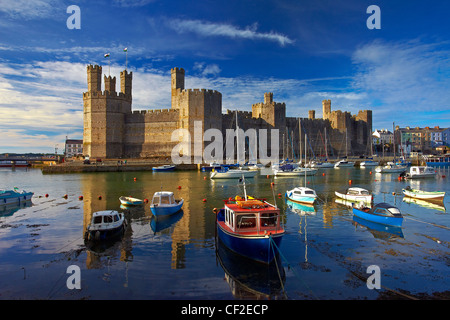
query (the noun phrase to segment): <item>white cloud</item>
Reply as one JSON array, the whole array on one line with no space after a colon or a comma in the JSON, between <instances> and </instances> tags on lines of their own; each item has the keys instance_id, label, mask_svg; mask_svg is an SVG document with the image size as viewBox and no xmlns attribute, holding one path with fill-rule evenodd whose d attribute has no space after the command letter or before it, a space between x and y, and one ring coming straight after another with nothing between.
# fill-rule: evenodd
<instances>
[{"instance_id":1,"label":"white cloud","mask_svg":"<svg viewBox=\"0 0 450 320\"><path fill-rule=\"evenodd\" d=\"M17 19L23 19L27 20L36 19L48 19L60 14L61 9L64 7L60 0L0 0L0 12L6 13L10 18Z\"/></svg>"},{"instance_id":2,"label":"white cloud","mask_svg":"<svg viewBox=\"0 0 450 320\"><path fill-rule=\"evenodd\" d=\"M282 46L295 42L285 35L283 35L272 31L265 33L257 31L257 25L256 23L243 29L230 24L209 22L198 20L191 20L171 19L166 21L167 25L179 33L192 32L204 36L223 36L233 38L237 38L259 40L265 40L277 42Z\"/></svg>"},{"instance_id":3,"label":"white cloud","mask_svg":"<svg viewBox=\"0 0 450 320\"><path fill-rule=\"evenodd\" d=\"M449 43L435 43L427 44L416 40L414 41L393 43L377 41L362 46L355 51L352 57L353 62L357 67L357 72L354 78L353 87L357 92L367 92L368 100L378 101L374 111L374 122L383 122L382 115L388 113L390 119L397 119L399 125L422 126L427 125L431 126L440 119L427 119L430 123L424 125L425 118L417 116L417 112L427 111L444 113L450 109L450 70L450 52Z\"/></svg>"}]
</instances>

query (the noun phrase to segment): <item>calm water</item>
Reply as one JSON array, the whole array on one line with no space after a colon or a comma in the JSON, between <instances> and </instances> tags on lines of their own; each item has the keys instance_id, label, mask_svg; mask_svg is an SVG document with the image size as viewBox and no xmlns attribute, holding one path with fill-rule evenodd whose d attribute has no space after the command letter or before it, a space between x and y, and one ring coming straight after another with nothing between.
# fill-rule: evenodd
<instances>
[{"instance_id":1,"label":"calm water","mask_svg":"<svg viewBox=\"0 0 450 320\"><path fill-rule=\"evenodd\" d=\"M235 180L211 181L208 173L189 171L158 173L146 172L44 175L37 169L21 170L1 169L0 174L0 188L17 188L35 192L31 205L27 207L0 209L0 299L254 299L258 298L283 299L360 299L407 298L411 296L425 298L450 291L449 267L450 241L449 194L444 200L444 207L404 202L400 190L408 185L427 190L442 190L450 193L450 172L441 172L438 178L411 182L398 181L395 174L371 174L370 169L342 168L338 169L322 169L315 177L308 177L308 185L317 191L321 201L312 209L285 203L284 192L292 187L304 185L304 178L268 178L264 175L246 181L248 194L269 199L281 207L287 231L280 248L279 265L263 266L234 255L215 241L215 217L211 209L224 205L222 200L240 193ZM373 191L376 202L388 202L400 208L405 217L401 230L382 229L353 220L351 212L343 205L335 202L334 190L345 190L350 181L352 186L360 186ZM125 212L129 227L121 240L97 248L86 248L82 236L93 211L112 209ZM185 199L184 211L170 220L155 224L148 205L130 210L121 209L118 198L123 195L149 199L162 187ZM378 265L381 271L381 290L369 290L366 285L367 269L371 265ZM69 290L65 284L69 276L66 272L69 265L79 266L81 270L81 289ZM394 295L393 290L402 292L405 296Z\"/></svg>"}]
</instances>

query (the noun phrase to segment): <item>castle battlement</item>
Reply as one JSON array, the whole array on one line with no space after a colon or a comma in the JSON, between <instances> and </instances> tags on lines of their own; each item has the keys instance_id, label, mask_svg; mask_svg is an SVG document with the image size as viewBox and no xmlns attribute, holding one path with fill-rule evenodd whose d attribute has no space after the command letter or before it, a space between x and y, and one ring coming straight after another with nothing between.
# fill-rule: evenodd
<instances>
[{"instance_id":1,"label":"castle battlement","mask_svg":"<svg viewBox=\"0 0 450 320\"><path fill-rule=\"evenodd\" d=\"M129 96L121 92L115 92L117 91L112 92L107 90L103 91L101 91L83 92L83 99L96 98L115 98L119 100L129 100Z\"/></svg>"},{"instance_id":2,"label":"castle battlement","mask_svg":"<svg viewBox=\"0 0 450 320\"><path fill-rule=\"evenodd\" d=\"M182 90L178 89L181 95L186 95L193 94L197 95L200 94L217 95L221 95L221 93L220 92L216 90L206 89L184 89Z\"/></svg>"}]
</instances>

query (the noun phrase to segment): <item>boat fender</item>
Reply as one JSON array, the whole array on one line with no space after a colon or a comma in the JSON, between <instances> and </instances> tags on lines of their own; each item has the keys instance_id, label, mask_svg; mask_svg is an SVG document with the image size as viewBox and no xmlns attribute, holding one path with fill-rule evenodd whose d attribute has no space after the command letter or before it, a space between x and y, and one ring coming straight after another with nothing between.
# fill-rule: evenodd
<instances>
[{"instance_id":1,"label":"boat fender","mask_svg":"<svg viewBox=\"0 0 450 320\"><path fill-rule=\"evenodd\" d=\"M213 208L213 211L216 215L218 212L217 208Z\"/></svg>"}]
</instances>

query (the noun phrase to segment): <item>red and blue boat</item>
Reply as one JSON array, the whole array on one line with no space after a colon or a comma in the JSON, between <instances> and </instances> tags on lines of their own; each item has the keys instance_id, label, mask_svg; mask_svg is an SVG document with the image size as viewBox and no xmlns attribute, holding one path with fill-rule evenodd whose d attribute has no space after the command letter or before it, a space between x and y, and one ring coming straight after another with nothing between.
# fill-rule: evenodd
<instances>
[{"instance_id":1,"label":"red and blue boat","mask_svg":"<svg viewBox=\"0 0 450 320\"><path fill-rule=\"evenodd\" d=\"M241 255L260 262L268 264L273 260L281 243L282 238L285 233L285 229L281 222L280 209L269 203L264 199L258 199L246 196L242 197L238 196L233 199L225 200L224 208L219 210L215 209L217 226L217 235L224 245L233 251Z\"/></svg>"}]
</instances>

